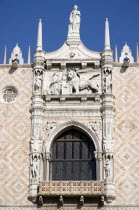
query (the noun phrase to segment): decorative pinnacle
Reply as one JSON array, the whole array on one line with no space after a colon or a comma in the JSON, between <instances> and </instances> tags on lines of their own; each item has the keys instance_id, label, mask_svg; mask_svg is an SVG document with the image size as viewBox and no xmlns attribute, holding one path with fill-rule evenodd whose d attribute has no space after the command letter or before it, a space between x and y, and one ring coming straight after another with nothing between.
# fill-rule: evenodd
<instances>
[{"instance_id":1,"label":"decorative pinnacle","mask_svg":"<svg viewBox=\"0 0 139 210\"><path fill-rule=\"evenodd\" d=\"M41 19L39 19L38 28L38 33L37 42L37 46L36 50L42 50L42 23Z\"/></svg>"},{"instance_id":2,"label":"decorative pinnacle","mask_svg":"<svg viewBox=\"0 0 139 210\"><path fill-rule=\"evenodd\" d=\"M105 42L104 46L105 44L104 49L106 50L110 50L110 38L109 29L109 25L108 18L106 18L105 25Z\"/></svg>"},{"instance_id":3,"label":"decorative pinnacle","mask_svg":"<svg viewBox=\"0 0 139 210\"><path fill-rule=\"evenodd\" d=\"M3 64L6 64L6 52L7 50L5 45L4 54Z\"/></svg>"},{"instance_id":4,"label":"decorative pinnacle","mask_svg":"<svg viewBox=\"0 0 139 210\"><path fill-rule=\"evenodd\" d=\"M118 54L117 45L115 45L115 62L118 62Z\"/></svg>"},{"instance_id":5,"label":"decorative pinnacle","mask_svg":"<svg viewBox=\"0 0 139 210\"><path fill-rule=\"evenodd\" d=\"M29 45L28 52L28 58L27 63L30 64L31 63L30 60L31 62L30 55L30 47Z\"/></svg>"},{"instance_id":6,"label":"decorative pinnacle","mask_svg":"<svg viewBox=\"0 0 139 210\"><path fill-rule=\"evenodd\" d=\"M136 45L136 62L139 63L139 55L138 42Z\"/></svg>"}]
</instances>

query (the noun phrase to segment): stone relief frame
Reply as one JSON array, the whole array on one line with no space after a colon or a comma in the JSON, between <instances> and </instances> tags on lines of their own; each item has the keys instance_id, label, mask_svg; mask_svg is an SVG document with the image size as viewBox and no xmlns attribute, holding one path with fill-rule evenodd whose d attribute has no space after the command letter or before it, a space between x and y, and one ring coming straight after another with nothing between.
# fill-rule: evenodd
<instances>
[{"instance_id":1,"label":"stone relief frame","mask_svg":"<svg viewBox=\"0 0 139 210\"><path fill-rule=\"evenodd\" d=\"M74 128L86 134L90 139L93 143L95 147L96 151L95 150L96 166L96 179L98 180L102 180L102 152L100 147L99 142L100 141L98 137L93 130L92 130L85 125L77 121L72 120L64 123L56 124L57 125L53 127L55 128L51 130L50 135L46 137L44 146L43 150L47 153L45 154L46 160L45 159L46 163L45 166L43 169L42 173L45 174L46 174L44 179L46 180L44 181L50 181L51 173L50 169L49 165L50 166L49 162L51 157L51 151L52 145L55 140L60 134L64 132L70 128Z\"/></svg>"}]
</instances>

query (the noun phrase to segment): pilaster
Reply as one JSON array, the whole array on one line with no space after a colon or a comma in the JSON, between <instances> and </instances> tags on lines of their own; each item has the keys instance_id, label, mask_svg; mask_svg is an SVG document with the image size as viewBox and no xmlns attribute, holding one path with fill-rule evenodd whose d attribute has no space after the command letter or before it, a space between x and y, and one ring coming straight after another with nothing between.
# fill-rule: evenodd
<instances>
[{"instance_id":1,"label":"pilaster","mask_svg":"<svg viewBox=\"0 0 139 210\"><path fill-rule=\"evenodd\" d=\"M115 193L114 174L114 113L115 109L114 104L114 97L112 91L112 72L113 68L112 63L113 62L112 57L112 51L109 49L102 51L102 93L103 91L102 98L102 111L103 131L103 146L102 144L103 152L103 171L104 187L105 199L107 203L110 203L115 197Z\"/></svg>"},{"instance_id":2,"label":"pilaster","mask_svg":"<svg viewBox=\"0 0 139 210\"><path fill-rule=\"evenodd\" d=\"M31 121L32 126L31 133L30 152L30 196L29 196L32 201L36 201L38 185L39 185L40 177L40 173L42 165L43 160L42 149L43 140L42 137L43 114L43 102L42 93L43 81L44 61L44 52L41 50L37 50L34 54L33 73L33 79L32 98L32 103L31 114L32 112Z\"/></svg>"}]
</instances>

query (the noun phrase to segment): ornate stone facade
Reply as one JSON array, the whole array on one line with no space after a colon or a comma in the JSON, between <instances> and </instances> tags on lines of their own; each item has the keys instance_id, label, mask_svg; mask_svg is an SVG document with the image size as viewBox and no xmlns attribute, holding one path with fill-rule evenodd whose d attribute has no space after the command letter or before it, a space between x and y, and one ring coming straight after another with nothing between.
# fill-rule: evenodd
<instances>
[{"instance_id":1,"label":"ornate stone facade","mask_svg":"<svg viewBox=\"0 0 139 210\"><path fill-rule=\"evenodd\" d=\"M107 18L105 24L105 40L104 49L101 53L88 50L83 44L80 39L80 30L81 14L76 5L70 15L67 40L61 48L55 52L49 53L44 52L42 48L42 23L39 19L37 46L34 56L34 60L32 65L29 64L30 59L28 56L28 64L23 64L22 52L17 44L13 51L9 64L0 65L1 81L1 94L0 98L1 106L1 119L0 127L2 127L0 145L1 149L0 168L0 183L2 190L0 193L0 210L7 209L34 209L38 208L49 210L59 209L68 210L72 210L80 208L84 210L94 209L113 210L134 210L139 209L138 164L139 160L138 155L138 150L139 146L138 141L138 94L139 63L132 63L135 61L131 57L131 52L127 46L122 52L120 63L113 61L112 52L110 47L109 24ZM74 128L86 135L94 146L94 157L96 165L96 180L52 180L52 146L56 138L64 132ZM130 60L125 60L125 50L129 50ZM24 87L22 82L24 79Z\"/></svg>"}]
</instances>

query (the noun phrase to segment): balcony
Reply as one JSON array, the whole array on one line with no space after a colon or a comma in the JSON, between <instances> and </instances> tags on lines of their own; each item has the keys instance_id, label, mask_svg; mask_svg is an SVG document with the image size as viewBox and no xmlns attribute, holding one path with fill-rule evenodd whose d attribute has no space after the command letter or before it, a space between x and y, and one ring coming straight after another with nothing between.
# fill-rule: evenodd
<instances>
[{"instance_id":1,"label":"balcony","mask_svg":"<svg viewBox=\"0 0 139 210\"><path fill-rule=\"evenodd\" d=\"M104 183L99 181L51 181L49 182L40 182L39 185L39 190L38 195L45 196L57 196L61 195L66 196L86 196L91 197L102 196L104 193Z\"/></svg>"}]
</instances>

